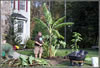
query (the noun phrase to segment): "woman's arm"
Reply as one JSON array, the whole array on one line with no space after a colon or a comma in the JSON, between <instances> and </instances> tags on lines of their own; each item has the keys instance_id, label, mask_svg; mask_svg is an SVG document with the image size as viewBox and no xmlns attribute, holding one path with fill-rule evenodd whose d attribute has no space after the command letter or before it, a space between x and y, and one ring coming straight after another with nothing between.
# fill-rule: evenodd
<instances>
[{"instance_id":1,"label":"woman's arm","mask_svg":"<svg viewBox=\"0 0 100 68\"><path fill-rule=\"evenodd\" d=\"M34 42L40 46L41 46L43 45L36 41Z\"/></svg>"}]
</instances>

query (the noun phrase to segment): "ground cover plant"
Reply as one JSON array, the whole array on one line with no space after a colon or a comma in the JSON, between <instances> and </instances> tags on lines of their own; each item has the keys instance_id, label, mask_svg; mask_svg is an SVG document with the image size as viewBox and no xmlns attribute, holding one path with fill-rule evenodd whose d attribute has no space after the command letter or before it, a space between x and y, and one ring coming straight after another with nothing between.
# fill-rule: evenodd
<instances>
[{"instance_id":1,"label":"ground cover plant","mask_svg":"<svg viewBox=\"0 0 100 68\"><path fill-rule=\"evenodd\" d=\"M47 60L43 59L35 58L33 56L29 56L23 55L18 58L20 59L8 59L4 61L3 62L3 58L1 61L2 61L1 67L2 66L8 65L10 67L15 67L22 66L20 67L27 66L44 66L45 64L45 66L49 64Z\"/></svg>"}]
</instances>

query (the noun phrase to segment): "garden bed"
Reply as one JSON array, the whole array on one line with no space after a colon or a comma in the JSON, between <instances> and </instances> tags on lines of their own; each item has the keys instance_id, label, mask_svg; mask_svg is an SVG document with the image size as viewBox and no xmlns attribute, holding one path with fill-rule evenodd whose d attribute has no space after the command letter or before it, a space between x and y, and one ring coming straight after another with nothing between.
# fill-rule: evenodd
<instances>
[{"instance_id":1,"label":"garden bed","mask_svg":"<svg viewBox=\"0 0 100 68\"><path fill-rule=\"evenodd\" d=\"M47 60L48 60L51 65L54 66L70 66L70 63L68 59L66 58L65 60L64 57L65 56L71 52L71 49L59 49L56 54L56 57L50 58L43 58ZM98 50L86 49L87 52L88 50L88 57L90 58L94 56L97 56L98 58ZM34 57L34 53L31 48L30 51L24 50L26 51L22 51L18 50L17 52L18 52L22 54L29 55L33 55ZM83 66L92 66L92 65L91 61L85 61L85 62Z\"/></svg>"}]
</instances>

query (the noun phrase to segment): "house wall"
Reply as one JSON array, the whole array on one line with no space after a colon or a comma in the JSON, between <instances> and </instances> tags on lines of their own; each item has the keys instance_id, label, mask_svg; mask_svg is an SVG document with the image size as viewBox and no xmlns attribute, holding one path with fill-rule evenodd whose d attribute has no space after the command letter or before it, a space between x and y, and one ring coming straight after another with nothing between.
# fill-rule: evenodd
<instances>
[{"instance_id":1,"label":"house wall","mask_svg":"<svg viewBox=\"0 0 100 68\"><path fill-rule=\"evenodd\" d=\"M9 29L9 25L10 17L8 16L10 16L12 11L11 8L11 2L9 1L0 1L1 5L1 10L0 8L1 12L1 27L2 39L5 39L5 37Z\"/></svg>"},{"instance_id":2,"label":"house wall","mask_svg":"<svg viewBox=\"0 0 100 68\"><path fill-rule=\"evenodd\" d=\"M14 11L12 7L13 12L12 10L12 12L21 14L27 18L27 22L24 23L24 30L22 31L24 31L21 36L22 36L22 40L23 39L21 44L24 44L24 41L29 38L30 38L30 1L28 1L28 10L26 12L26 1L24 1L25 3L25 10L18 10L18 1L15 1L15 7ZM13 5L12 4L12 6L13 6Z\"/></svg>"}]
</instances>

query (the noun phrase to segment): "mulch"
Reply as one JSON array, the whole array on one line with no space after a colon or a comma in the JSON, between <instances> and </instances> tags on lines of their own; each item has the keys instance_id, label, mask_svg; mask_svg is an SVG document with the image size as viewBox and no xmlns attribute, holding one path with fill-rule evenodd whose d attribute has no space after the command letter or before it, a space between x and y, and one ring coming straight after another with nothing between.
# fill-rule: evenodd
<instances>
[{"instance_id":1,"label":"mulch","mask_svg":"<svg viewBox=\"0 0 100 68\"><path fill-rule=\"evenodd\" d=\"M58 64L60 64L64 62L69 62L69 59L67 58L57 56L57 57L46 58L49 62L50 65L55 66Z\"/></svg>"}]
</instances>

